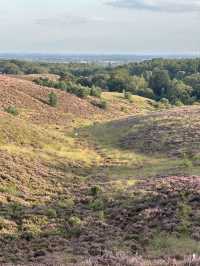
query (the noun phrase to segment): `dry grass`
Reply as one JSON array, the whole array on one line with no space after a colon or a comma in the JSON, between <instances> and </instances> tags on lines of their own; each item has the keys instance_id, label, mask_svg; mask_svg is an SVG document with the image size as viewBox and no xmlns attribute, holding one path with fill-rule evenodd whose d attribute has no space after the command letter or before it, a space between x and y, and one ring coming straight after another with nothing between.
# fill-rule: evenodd
<instances>
[{"instance_id":1,"label":"dry grass","mask_svg":"<svg viewBox=\"0 0 200 266\"><path fill-rule=\"evenodd\" d=\"M158 145L163 149L165 139L169 140L172 126L176 136L182 136L180 130L185 129L184 134L195 131L195 138L198 139L198 119L199 109L194 107L144 115L139 115L110 122L106 120L142 112L154 110L153 102L133 95L133 103L128 103L121 94L113 93L103 93L103 98L110 102L110 106L106 112L95 109L90 104L91 99L81 100L73 97L69 99L63 93L59 94L61 101L60 109L52 108L45 104L46 89L34 85L30 82L1 77L0 83L4 85L0 92L6 101L0 101L0 107L11 103L24 108L19 108L19 116L13 116L3 113L0 122L0 206L0 264L11 263L29 265L31 261L37 265L53 261L54 265L58 262L62 265L64 257L68 255L69 259L64 265L68 265L77 259L77 263L91 257L84 265L172 265L172 259L160 260L149 260L142 257L134 257L130 255L136 252L144 253L148 251L150 255L160 257L167 252L169 258L173 248L178 248L178 255L186 254L199 253L199 248L195 239L198 235L195 223L199 218L197 210L199 206L197 201L189 201L192 196L199 197L199 178L181 177L157 178L165 175L186 173L190 174L199 172L198 157L181 157L167 156L162 152L155 153L143 152L141 147L155 147L152 137L152 133L158 133ZM165 221L168 227L172 219L180 219L174 223L174 234L182 234L179 229L188 229L188 222L191 226L192 237L163 238L157 233L159 229L166 231ZM136 136L136 141L127 147L123 141L132 140L131 135ZM190 127L192 131L184 124L188 116L192 117ZM191 138L186 142L181 142L181 149L190 144ZM183 257L181 262L174 260L175 265L186 265ZM143 136L151 136L149 146ZM124 251L125 253L108 253L105 250L116 251ZM176 123L178 115L184 123ZM187 212L190 206L192 220ZM169 126L168 130L160 130L165 126ZM181 207L186 210L186 214L180 211ZM175 201L180 201L185 204L181 205ZM156 129L151 127L152 121ZM167 218L163 215L168 211Z\"/></svg>"}]
</instances>

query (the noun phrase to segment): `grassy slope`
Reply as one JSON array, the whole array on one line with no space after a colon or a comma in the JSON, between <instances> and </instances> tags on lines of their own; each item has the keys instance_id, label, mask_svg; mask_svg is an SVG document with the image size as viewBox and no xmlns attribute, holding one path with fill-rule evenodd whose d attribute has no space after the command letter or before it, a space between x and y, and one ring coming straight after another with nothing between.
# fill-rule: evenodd
<instances>
[{"instance_id":1,"label":"grassy slope","mask_svg":"<svg viewBox=\"0 0 200 266\"><path fill-rule=\"evenodd\" d=\"M149 126L148 122L151 115L144 116L139 113L155 109L151 101L134 95L132 104L117 94L104 93L102 97L109 101L109 109L105 112L111 112L119 118L128 114L138 113L136 119L125 118L115 122L108 122L108 115L102 116L99 122L92 119L79 118L74 120L70 124L58 125L35 122L22 114L26 109L17 117L12 116L2 113L0 124L0 145L1 169L0 202L1 206L0 233L0 262L43 262L53 253L55 262L59 258L68 263L75 258L78 260L80 255L84 256L101 254L104 249L134 252L149 244L144 238L145 234L149 237L153 237L159 228L149 229L150 236L146 233L140 225L141 219L135 219L143 213L143 207L139 212L132 210L132 206L139 206L143 202L148 210L154 201L154 177L164 175L194 173L199 172L198 164L193 162L193 158L166 156L160 152L151 154L142 152L141 147L124 146L124 139L137 129L137 139L143 133L144 129L140 132L137 125L143 121L142 128ZM188 240L187 236L178 242L187 246L188 253L199 250L195 240ZM167 238L157 233L151 246L157 251ZM188 213L184 211L180 218L181 222L188 222ZM162 184L164 190L170 184L178 184L170 179ZM169 239L169 244L177 246L177 237ZM149 224L148 215L144 213L142 222ZM130 212L131 222L127 220L124 210ZM151 117L157 121L159 117L164 115L158 113ZM188 179L182 183L190 187L190 181ZM194 107L194 118L198 112L198 108ZM145 183L151 177L153 184ZM132 224L141 229L129 228ZM171 120L175 117L172 110ZM146 198L146 190L150 193ZM189 207L186 201L184 207ZM166 249L165 245L160 252ZM177 136L181 133L178 129ZM149 250L150 254L155 251ZM173 210L172 219L175 214ZM133 233L134 229L138 233ZM119 225L117 221L121 221Z\"/></svg>"},{"instance_id":2,"label":"grassy slope","mask_svg":"<svg viewBox=\"0 0 200 266\"><path fill-rule=\"evenodd\" d=\"M3 104L15 104L20 114L16 117L2 112L0 123L0 148L1 166L0 202L1 206L0 215L0 245L1 249L0 262L14 262L43 261L44 256L40 256L37 252L45 254L45 261L52 253L62 252L62 256L66 260L62 250L64 245L66 257L73 253L76 247L73 242L76 240L80 225L79 216L81 220L81 227L87 227L88 221L84 221L79 210L83 200L88 207L93 198L90 194L90 188L96 185L96 176L93 178L93 173L104 164L105 156L96 145L81 137L80 126L91 126L96 121L102 121L110 119L109 113L119 116L127 116L126 112L119 110L115 111L115 103L109 104L108 110L103 112L100 109L94 121L95 109L88 108L90 100L81 100L83 112L90 112L93 116L77 113L69 105L68 112L64 109L50 108L43 102L50 89L42 88L28 83L2 77L1 84L1 92L4 99ZM132 106L132 114L139 110L145 110L143 105L126 102L128 106ZM63 119L57 124L60 113L66 111L67 119ZM126 100L120 98L119 102L124 105ZM88 248L79 252L85 254ZM104 97L109 97L108 101L111 103L110 95ZM62 105L64 106L65 100L64 95ZM94 213L89 207L89 213ZM67 246L66 241L71 241ZM113 100L116 95L112 95Z\"/></svg>"}]
</instances>

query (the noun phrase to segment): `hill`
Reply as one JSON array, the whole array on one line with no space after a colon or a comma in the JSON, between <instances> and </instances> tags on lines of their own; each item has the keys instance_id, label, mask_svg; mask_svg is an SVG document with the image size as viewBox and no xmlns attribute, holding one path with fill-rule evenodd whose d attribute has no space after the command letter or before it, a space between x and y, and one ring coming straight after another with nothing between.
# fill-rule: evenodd
<instances>
[{"instance_id":1,"label":"hill","mask_svg":"<svg viewBox=\"0 0 200 266\"><path fill-rule=\"evenodd\" d=\"M121 266L126 264L114 254L123 251L128 258L143 260L134 255L145 255L145 261L154 259L159 263L174 258L184 260L183 255L200 254L199 239L199 204L200 178L196 176L199 172L198 153L199 131L198 127L200 110L198 106L184 107L155 112L155 102L134 95L131 103L117 93L103 93L102 97L110 104L106 111L92 105L93 97L82 99L62 91L36 85L29 81L1 76L0 81L0 181L0 265L8 263L25 265L38 264L80 265L85 259L85 265L89 265L88 258L104 266L111 256L114 262L121 260ZM49 106L47 102L48 93L52 91L58 95L59 105L55 108ZM12 104L19 110L19 115L14 116L4 111Z\"/></svg>"},{"instance_id":2,"label":"hill","mask_svg":"<svg viewBox=\"0 0 200 266\"><path fill-rule=\"evenodd\" d=\"M2 110L10 106L15 106L18 108L22 109L21 114L23 118L27 118L34 122L40 123L55 123L59 124L67 123L70 117L81 118L79 119L99 120L114 119L115 117L126 116L131 114L135 114L143 110L153 109L153 101L147 100L144 98L135 96L135 98L140 98L140 101L136 100L136 103L130 103L118 94L116 97L120 99L114 103L112 99L116 99L113 93L109 98L106 92L104 98L108 100L108 106L110 102L107 112L91 103L93 99L81 99L69 93L64 92L60 90L39 86L29 81L23 79L23 77L15 78L2 75L0 77L0 98L1 96L0 107ZM53 108L48 105L48 95L51 91L57 94L59 103L57 109ZM123 109L124 106L128 106Z\"/></svg>"}]
</instances>

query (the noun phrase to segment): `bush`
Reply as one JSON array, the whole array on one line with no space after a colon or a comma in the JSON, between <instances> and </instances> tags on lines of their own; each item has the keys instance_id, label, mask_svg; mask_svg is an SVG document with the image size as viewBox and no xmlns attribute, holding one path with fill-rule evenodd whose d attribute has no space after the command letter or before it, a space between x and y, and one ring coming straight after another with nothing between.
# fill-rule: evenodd
<instances>
[{"instance_id":1,"label":"bush","mask_svg":"<svg viewBox=\"0 0 200 266\"><path fill-rule=\"evenodd\" d=\"M10 107L6 108L5 109L6 112L15 116L17 116L19 114L15 106L8 106Z\"/></svg>"},{"instance_id":2,"label":"bush","mask_svg":"<svg viewBox=\"0 0 200 266\"><path fill-rule=\"evenodd\" d=\"M58 207L60 208L64 208L69 210L73 209L75 204L73 199L71 198L67 199L65 199L58 201Z\"/></svg>"},{"instance_id":3,"label":"bush","mask_svg":"<svg viewBox=\"0 0 200 266\"><path fill-rule=\"evenodd\" d=\"M48 94L48 102L50 106L55 107L57 106L58 102L57 95L53 92L52 92Z\"/></svg>"},{"instance_id":4,"label":"bush","mask_svg":"<svg viewBox=\"0 0 200 266\"><path fill-rule=\"evenodd\" d=\"M126 99L130 102L132 102L132 94L129 92L125 91L124 94L125 99Z\"/></svg>"},{"instance_id":5,"label":"bush","mask_svg":"<svg viewBox=\"0 0 200 266\"><path fill-rule=\"evenodd\" d=\"M82 227L82 222L79 217L75 216L71 216L68 221L68 222L70 226L70 228L68 232L70 235L71 236L76 236L76 237L80 236Z\"/></svg>"},{"instance_id":6,"label":"bush","mask_svg":"<svg viewBox=\"0 0 200 266\"><path fill-rule=\"evenodd\" d=\"M92 196L97 196L101 191L101 187L97 185L92 187L91 188L91 192Z\"/></svg>"},{"instance_id":7,"label":"bush","mask_svg":"<svg viewBox=\"0 0 200 266\"><path fill-rule=\"evenodd\" d=\"M95 211L99 211L104 209L104 204L102 200L101 199L98 199L94 200L94 201L90 203L89 207Z\"/></svg>"},{"instance_id":8,"label":"bush","mask_svg":"<svg viewBox=\"0 0 200 266\"><path fill-rule=\"evenodd\" d=\"M179 101L178 99L175 103L175 105L179 107L184 105L183 104L180 100Z\"/></svg>"},{"instance_id":9,"label":"bush","mask_svg":"<svg viewBox=\"0 0 200 266\"><path fill-rule=\"evenodd\" d=\"M153 99L155 99L155 96L153 90L150 88L146 88L144 89L140 89L137 94L142 97Z\"/></svg>"},{"instance_id":10,"label":"bush","mask_svg":"<svg viewBox=\"0 0 200 266\"><path fill-rule=\"evenodd\" d=\"M94 86L91 88L90 95L92 96L100 98L101 96L102 91L101 88L95 87Z\"/></svg>"},{"instance_id":11,"label":"bush","mask_svg":"<svg viewBox=\"0 0 200 266\"><path fill-rule=\"evenodd\" d=\"M108 105L107 101L103 100L99 102L101 103L98 104L98 107L105 110L106 108L107 110Z\"/></svg>"},{"instance_id":12,"label":"bush","mask_svg":"<svg viewBox=\"0 0 200 266\"><path fill-rule=\"evenodd\" d=\"M63 81L61 81L56 84L58 84L57 87L62 90L65 91L67 91L67 84Z\"/></svg>"},{"instance_id":13,"label":"bush","mask_svg":"<svg viewBox=\"0 0 200 266\"><path fill-rule=\"evenodd\" d=\"M74 90L74 94L79 97L81 98L85 98L90 95L90 89L86 87L79 86L78 88Z\"/></svg>"},{"instance_id":14,"label":"bush","mask_svg":"<svg viewBox=\"0 0 200 266\"><path fill-rule=\"evenodd\" d=\"M55 209L49 208L46 210L46 215L51 218L53 218L57 217L57 213Z\"/></svg>"},{"instance_id":15,"label":"bush","mask_svg":"<svg viewBox=\"0 0 200 266\"><path fill-rule=\"evenodd\" d=\"M100 100L102 101L92 101L91 104L93 104L93 105L105 110L107 109L108 105L108 103L104 100Z\"/></svg>"},{"instance_id":16,"label":"bush","mask_svg":"<svg viewBox=\"0 0 200 266\"><path fill-rule=\"evenodd\" d=\"M167 98L163 98L158 102L162 105L160 106L163 106L167 108L171 107L170 106L169 100Z\"/></svg>"},{"instance_id":17,"label":"bush","mask_svg":"<svg viewBox=\"0 0 200 266\"><path fill-rule=\"evenodd\" d=\"M79 226L83 223L82 222L79 217L75 216L71 216L68 221L71 226Z\"/></svg>"}]
</instances>

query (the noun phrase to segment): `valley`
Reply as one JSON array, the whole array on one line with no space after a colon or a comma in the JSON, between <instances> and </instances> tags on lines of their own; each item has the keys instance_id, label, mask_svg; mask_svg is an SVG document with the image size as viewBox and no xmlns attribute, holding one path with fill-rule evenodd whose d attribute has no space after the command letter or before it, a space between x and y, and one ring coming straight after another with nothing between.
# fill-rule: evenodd
<instances>
[{"instance_id":1,"label":"valley","mask_svg":"<svg viewBox=\"0 0 200 266\"><path fill-rule=\"evenodd\" d=\"M184 260L185 256L200 253L199 209L200 201L199 153L200 137L200 109L198 105L168 108L156 105L154 101L134 95L131 102L124 98L122 93L114 92L103 92L102 96L109 104L106 111L91 104L92 97L81 99L74 95L61 91L36 85L23 77L16 78L2 75L0 79L0 170L0 264L9 264L31 265L31 263L48 265L93 265L91 260L97 260L98 265L105 265L106 261L111 261L109 265L116 265L117 261L123 265L146 265L147 261L152 261L153 265L171 265L170 259ZM59 105L51 108L48 103L48 93L54 91L58 97ZM17 116L5 111L10 106L16 106ZM135 264L129 262L135 260Z\"/></svg>"}]
</instances>

